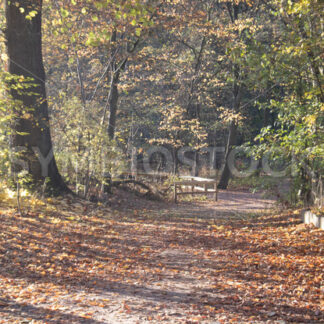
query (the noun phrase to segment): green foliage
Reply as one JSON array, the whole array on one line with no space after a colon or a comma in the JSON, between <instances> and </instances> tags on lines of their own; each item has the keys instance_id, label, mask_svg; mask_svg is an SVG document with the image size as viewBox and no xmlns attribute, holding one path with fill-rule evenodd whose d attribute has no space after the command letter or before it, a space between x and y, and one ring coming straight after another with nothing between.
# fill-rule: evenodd
<instances>
[{"instance_id":1,"label":"green foliage","mask_svg":"<svg viewBox=\"0 0 324 324\"><path fill-rule=\"evenodd\" d=\"M87 182L92 179L95 185L99 186L104 179L104 173L117 174L125 169L126 165L124 153L119 149L114 141L109 140L105 125L97 117L95 113L100 107L93 106L85 108L77 97L64 99L64 105L54 116L53 122L57 124L53 134L57 149L56 154L57 160L61 170L67 181L78 186L83 189Z\"/></svg>"},{"instance_id":2,"label":"green foliage","mask_svg":"<svg viewBox=\"0 0 324 324\"><path fill-rule=\"evenodd\" d=\"M277 118L273 125L265 127L256 138L258 144L255 148L256 153L267 152L278 153L287 157L292 161L291 171L296 178L296 185L309 188L305 191L305 195L310 189L312 181L317 181L324 170L323 158L324 154L323 84L324 80L323 73L319 65L319 55L323 49L322 35L323 31L321 26L314 21L320 21L319 2L315 0L302 0L295 2L281 2L277 11L271 13L277 18L277 23L273 30L277 35L269 48L260 54L261 61L267 62L267 73L257 73L258 77L266 83L276 82L277 87L280 91L276 97L268 102L260 102L260 106L276 114Z\"/></svg>"},{"instance_id":3,"label":"green foliage","mask_svg":"<svg viewBox=\"0 0 324 324\"><path fill-rule=\"evenodd\" d=\"M32 90L34 86L33 79L20 76L14 76L4 72L0 72L0 176L7 178L10 173L12 158L18 158L19 152L15 152L10 149L10 137L14 135L14 132L11 124L15 122L15 118L19 115L26 119L30 119L30 110L22 106L21 102L13 100L10 95L10 90L13 90L19 93L28 94L33 94Z\"/></svg>"}]
</instances>

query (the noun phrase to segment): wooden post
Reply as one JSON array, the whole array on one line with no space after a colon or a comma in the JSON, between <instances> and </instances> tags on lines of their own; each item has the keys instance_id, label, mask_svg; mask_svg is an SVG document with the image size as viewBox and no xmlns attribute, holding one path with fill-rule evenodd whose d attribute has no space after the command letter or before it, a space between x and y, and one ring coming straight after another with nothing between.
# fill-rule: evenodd
<instances>
[{"instance_id":1,"label":"wooden post","mask_svg":"<svg viewBox=\"0 0 324 324\"><path fill-rule=\"evenodd\" d=\"M178 185L174 184L174 202L177 203L177 186Z\"/></svg>"}]
</instances>

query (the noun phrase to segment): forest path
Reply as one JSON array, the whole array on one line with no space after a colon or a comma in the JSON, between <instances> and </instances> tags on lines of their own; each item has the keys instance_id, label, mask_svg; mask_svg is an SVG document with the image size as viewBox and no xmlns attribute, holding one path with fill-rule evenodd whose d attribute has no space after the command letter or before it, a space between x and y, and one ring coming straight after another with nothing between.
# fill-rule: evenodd
<instances>
[{"instance_id":1,"label":"forest path","mask_svg":"<svg viewBox=\"0 0 324 324\"><path fill-rule=\"evenodd\" d=\"M150 211L154 216L163 215L177 215L183 217L195 218L196 217L206 219L240 217L249 215L258 214L279 209L275 199L267 197L262 193L252 193L248 191L219 190L217 203L212 194L194 199L198 196L185 196L191 199L182 199L176 204L173 203L159 202L140 199L136 195L129 193L126 197L120 194L112 198L110 202L112 208L123 211L137 210L137 212L146 211Z\"/></svg>"},{"instance_id":2,"label":"forest path","mask_svg":"<svg viewBox=\"0 0 324 324\"><path fill-rule=\"evenodd\" d=\"M121 194L109 207L99 206L70 198L52 201L45 204L37 201L22 218L14 210L0 204L0 323L86 323L90 324L149 323L285 323L291 322L319 323L324 320L320 302L322 273L324 259L320 244L324 237L323 231L301 224L298 215L290 211L274 214L269 212L270 201L247 193L238 192L230 194L221 191L219 202L183 202L177 205L146 201L130 194Z\"/></svg>"}]
</instances>

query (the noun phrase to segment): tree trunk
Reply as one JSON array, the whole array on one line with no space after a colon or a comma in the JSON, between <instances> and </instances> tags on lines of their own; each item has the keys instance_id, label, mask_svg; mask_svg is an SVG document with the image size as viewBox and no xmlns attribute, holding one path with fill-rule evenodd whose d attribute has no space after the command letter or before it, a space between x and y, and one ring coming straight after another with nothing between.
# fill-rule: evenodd
<instances>
[{"instance_id":1,"label":"tree trunk","mask_svg":"<svg viewBox=\"0 0 324 324\"><path fill-rule=\"evenodd\" d=\"M20 158L28 167L32 180L33 184L38 185L44 182L45 178L49 179L48 188L52 188L56 193L66 191L67 187L59 174L55 160L53 156L48 113L48 104L46 99L45 76L42 54L41 15L42 5L42 0L38 1L29 0L11 1L6 0L6 25L7 51L9 59L8 66L8 72L13 75L26 77L35 79L31 82L35 85L28 89L18 92L11 87L10 93L13 99L21 104L22 109L17 108L15 112L15 118L12 125L13 131L11 143L13 148L24 147L24 152ZM25 16L33 10L37 11L36 16L29 20ZM29 113L27 117L26 111Z\"/></svg>"},{"instance_id":2,"label":"tree trunk","mask_svg":"<svg viewBox=\"0 0 324 324\"><path fill-rule=\"evenodd\" d=\"M226 149L225 158L225 165L218 186L219 189L227 189L231 174L228 164L228 158L232 150L233 146L235 146L237 141L237 132L238 126L236 121L232 121L229 128L229 135ZM233 87L233 109L236 114L239 110L241 102L241 87L238 83L239 75L240 69L239 71L239 66L235 64L234 69L234 77L235 79Z\"/></svg>"},{"instance_id":3,"label":"tree trunk","mask_svg":"<svg viewBox=\"0 0 324 324\"><path fill-rule=\"evenodd\" d=\"M226 149L225 157L224 161L225 163L224 167L218 186L219 189L227 189L231 174L228 164L228 158L233 146L236 144L237 136L237 126L236 122L233 121L230 126L229 129L229 134Z\"/></svg>"},{"instance_id":4,"label":"tree trunk","mask_svg":"<svg viewBox=\"0 0 324 324\"><path fill-rule=\"evenodd\" d=\"M175 148L172 149L173 161L173 173L174 175L178 174L178 164L177 153L177 149Z\"/></svg>"},{"instance_id":5,"label":"tree trunk","mask_svg":"<svg viewBox=\"0 0 324 324\"><path fill-rule=\"evenodd\" d=\"M199 155L198 151L195 151L194 154L194 162L192 170L191 175L195 177L198 177L199 173Z\"/></svg>"},{"instance_id":6,"label":"tree trunk","mask_svg":"<svg viewBox=\"0 0 324 324\"><path fill-rule=\"evenodd\" d=\"M118 87L121 73L125 68L128 60L128 56L119 62L115 57L111 63L111 80L108 100L109 114L107 131L110 140L114 139L115 133L116 123L116 119L118 107L118 103L119 95ZM115 29L111 37L112 47L111 55L116 55L117 51L116 45L117 39L117 32ZM136 49L138 42L135 42L132 50L128 51L130 53Z\"/></svg>"},{"instance_id":7,"label":"tree trunk","mask_svg":"<svg viewBox=\"0 0 324 324\"><path fill-rule=\"evenodd\" d=\"M236 145L237 139L237 132L238 126L236 121L232 121L229 128L229 135L226 150L224 162L225 164L218 186L219 189L227 189L231 174L228 164L228 159L234 145ZM240 72L240 68L238 64L234 64L233 69L234 78L233 91L233 109L236 114L239 110L241 102L241 87L239 83ZM232 23L234 23L238 19L239 9L239 5L233 5L227 2L227 7L229 12Z\"/></svg>"},{"instance_id":8,"label":"tree trunk","mask_svg":"<svg viewBox=\"0 0 324 324\"><path fill-rule=\"evenodd\" d=\"M118 101L119 95L118 86L120 74L119 70L117 73L113 74L112 79L110 92L108 100L109 111L108 126L108 134L110 140L114 139L116 123L116 118L118 107Z\"/></svg>"}]
</instances>

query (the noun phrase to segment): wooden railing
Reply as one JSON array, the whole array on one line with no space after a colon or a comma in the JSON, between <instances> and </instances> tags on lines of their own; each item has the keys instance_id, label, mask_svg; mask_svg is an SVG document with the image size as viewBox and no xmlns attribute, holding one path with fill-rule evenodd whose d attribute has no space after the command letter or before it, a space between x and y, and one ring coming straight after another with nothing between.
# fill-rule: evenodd
<instances>
[{"instance_id":1,"label":"wooden railing","mask_svg":"<svg viewBox=\"0 0 324 324\"><path fill-rule=\"evenodd\" d=\"M218 202L218 190L217 185L218 181L214 179L209 179L197 177L183 176L185 177L180 177L184 180L174 182L174 202L177 203L179 194L180 195L197 195L201 194L205 195L212 194L214 195L214 200ZM183 186L187 191L179 191Z\"/></svg>"}]
</instances>

